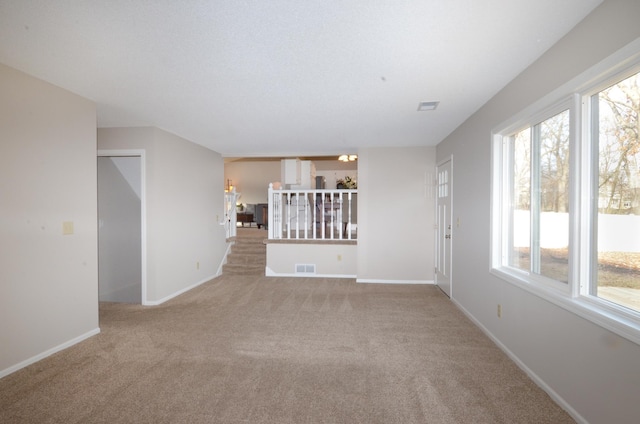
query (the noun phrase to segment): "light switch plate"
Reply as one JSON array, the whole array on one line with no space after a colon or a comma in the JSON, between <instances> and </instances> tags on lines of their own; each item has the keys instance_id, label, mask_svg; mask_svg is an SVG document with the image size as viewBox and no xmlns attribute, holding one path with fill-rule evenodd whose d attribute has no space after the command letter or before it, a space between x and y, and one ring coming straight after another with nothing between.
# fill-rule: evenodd
<instances>
[{"instance_id":1,"label":"light switch plate","mask_svg":"<svg viewBox=\"0 0 640 424\"><path fill-rule=\"evenodd\" d=\"M73 221L64 221L62 225L63 236L64 235L70 235L74 234L74 225Z\"/></svg>"}]
</instances>

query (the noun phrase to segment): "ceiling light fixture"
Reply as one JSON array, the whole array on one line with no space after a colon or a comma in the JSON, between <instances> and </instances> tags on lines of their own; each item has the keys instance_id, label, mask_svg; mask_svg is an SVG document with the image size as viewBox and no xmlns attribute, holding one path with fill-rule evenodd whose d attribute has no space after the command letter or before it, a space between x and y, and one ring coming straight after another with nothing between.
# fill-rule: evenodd
<instances>
[{"instance_id":1,"label":"ceiling light fixture","mask_svg":"<svg viewBox=\"0 0 640 424\"><path fill-rule=\"evenodd\" d=\"M339 157L338 159L339 161L348 162L357 160L357 155L348 155L344 154L340 156Z\"/></svg>"},{"instance_id":2,"label":"ceiling light fixture","mask_svg":"<svg viewBox=\"0 0 640 424\"><path fill-rule=\"evenodd\" d=\"M417 111L431 111L435 110L438 106L440 102L438 101L426 101L424 102L420 102L418 106Z\"/></svg>"}]
</instances>

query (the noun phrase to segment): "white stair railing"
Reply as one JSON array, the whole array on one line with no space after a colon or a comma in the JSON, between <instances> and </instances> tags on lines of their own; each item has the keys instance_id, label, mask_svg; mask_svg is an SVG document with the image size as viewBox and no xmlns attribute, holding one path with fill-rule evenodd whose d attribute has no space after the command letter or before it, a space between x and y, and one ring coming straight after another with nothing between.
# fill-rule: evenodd
<instances>
[{"instance_id":1,"label":"white stair railing","mask_svg":"<svg viewBox=\"0 0 640 424\"><path fill-rule=\"evenodd\" d=\"M353 230L356 226L357 216L357 190L333 190L321 189L317 190L275 189L270 183L268 193L268 212L269 218L268 239L303 240L350 240L355 239L356 235Z\"/></svg>"},{"instance_id":2,"label":"white stair railing","mask_svg":"<svg viewBox=\"0 0 640 424\"><path fill-rule=\"evenodd\" d=\"M237 193L235 187L231 191L225 192L224 202L225 220L225 228L226 238L228 239L236 236L237 230L237 209L236 204L242 193Z\"/></svg>"}]
</instances>

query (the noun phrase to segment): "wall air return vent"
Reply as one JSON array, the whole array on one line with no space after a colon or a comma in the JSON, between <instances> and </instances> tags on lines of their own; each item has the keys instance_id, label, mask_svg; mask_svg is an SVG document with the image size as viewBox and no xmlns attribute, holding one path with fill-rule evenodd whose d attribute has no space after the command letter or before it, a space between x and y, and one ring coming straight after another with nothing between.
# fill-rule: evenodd
<instances>
[{"instance_id":1,"label":"wall air return vent","mask_svg":"<svg viewBox=\"0 0 640 424\"><path fill-rule=\"evenodd\" d=\"M316 272L316 265L314 264L296 264L295 267L295 273L298 274L315 274Z\"/></svg>"}]
</instances>

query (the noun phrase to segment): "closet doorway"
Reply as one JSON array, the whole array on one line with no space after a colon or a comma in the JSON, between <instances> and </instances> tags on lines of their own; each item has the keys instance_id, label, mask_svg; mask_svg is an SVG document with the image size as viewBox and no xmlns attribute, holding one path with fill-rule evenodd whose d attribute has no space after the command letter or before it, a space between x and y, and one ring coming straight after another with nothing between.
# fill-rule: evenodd
<instances>
[{"instance_id":1,"label":"closet doorway","mask_svg":"<svg viewBox=\"0 0 640 424\"><path fill-rule=\"evenodd\" d=\"M98 177L98 263L99 301L142 304L146 304L146 274L145 270L146 254L145 230L144 151L98 151L97 165Z\"/></svg>"}]
</instances>

